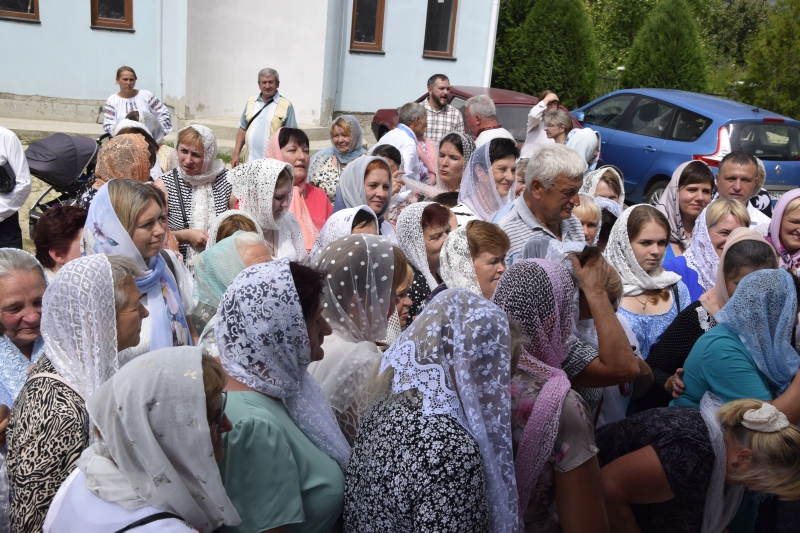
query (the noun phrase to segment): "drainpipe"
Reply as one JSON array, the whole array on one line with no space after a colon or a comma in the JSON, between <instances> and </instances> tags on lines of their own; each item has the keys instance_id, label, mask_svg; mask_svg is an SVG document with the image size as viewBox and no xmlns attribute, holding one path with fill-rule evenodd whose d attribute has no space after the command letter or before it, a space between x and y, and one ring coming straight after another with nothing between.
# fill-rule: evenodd
<instances>
[{"instance_id":1,"label":"drainpipe","mask_svg":"<svg viewBox=\"0 0 800 533\"><path fill-rule=\"evenodd\" d=\"M157 44L157 72L159 91L159 100L164 103L163 84L163 66L162 62L163 52L163 41L162 37L163 19L163 0L159 0L158 5Z\"/></svg>"},{"instance_id":2,"label":"drainpipe","mask_svg":"<svg viewBox=\"0 0 800 533\"><path fill-rule=\"evenodd\" d=\"M486 62L485 67L483 83L484 87L491 87L491 80L493 64L493 58L494 54L500 4L500 0L492 0L492 10L490 22L490 36L488 41Z\"/></svg>"}]
</instances>

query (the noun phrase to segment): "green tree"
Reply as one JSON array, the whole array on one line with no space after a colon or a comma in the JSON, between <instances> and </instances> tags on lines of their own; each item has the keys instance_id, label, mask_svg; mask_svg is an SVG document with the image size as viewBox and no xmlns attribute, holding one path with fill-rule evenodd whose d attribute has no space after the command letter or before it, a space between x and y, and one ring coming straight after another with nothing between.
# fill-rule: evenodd
<instances>
[{"instance_id":1,"label":"green tree","mask_svg":"<svg viewBox=\"0 0 800 533\"><path fill-rule=\"evenodd\" d=\"M699 34L697 23L685 0L663 0L651 13L636 36L626 61L626 69L621 76L621 84L625 87L653 87L677 89L700 92L704 92L707 86L706 75L706 60Z\"/></svg>"},{"instance_id":2,"label":"green tree","mask_svg":"<svg viewBox=\"0 0 800 533\"><path fill-rule=\"evenodd\" d=\"M778 0L767 20L757 35L747 59L749 67L741 93L748 101L761 107L795 118L800 118L800 48L800 0Z\"/></svg>"},{"instance_id":3,"label":"green tree","mask_svg":"<svg viewBox=\"0 0 800 533\"><path fill-rule=\"evenodd\" d=\"M520 25L505 29L502 43L498 43L495 58L493 82L494 86L536 95L545 89L551 89L557 93L563 105L570 107L588 102L592 99L597 75L597 64L594 41L587 12L581 0L536 0Z\"/></svg>"},{"instance_id":4,"label":"green tree","mask_svg":"<svg viewBox=\"0 0 800 533\"><path fill-rule=\"evenodd\" d=\"M650 13L660 0L595 0L588 8L596 43L599 66L601 72L613 71L617 66L624 65L628 53L637 33Z\"/></svg>"}]
</instances>

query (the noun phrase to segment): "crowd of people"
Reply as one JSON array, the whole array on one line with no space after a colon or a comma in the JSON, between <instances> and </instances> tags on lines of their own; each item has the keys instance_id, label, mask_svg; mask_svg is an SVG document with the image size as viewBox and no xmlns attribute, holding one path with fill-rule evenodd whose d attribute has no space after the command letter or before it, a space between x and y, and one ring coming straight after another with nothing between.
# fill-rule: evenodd
<instances>
[{"instance_id":1,"label":"crowd of people","mask_svg":"<svg viewBox=\"0 0 800 533\"><path fill-rule=\"evenodd\" d=\"M357 117L335 116L330 127L331 146L313 155L273 68L258 72L259 93L247 100L230 169L220 160L214 132L197 123L179 129L174 150L162 142L173 126L168 110L150 92L135 89L134 69L122 67L116 75L121 90L107 102L104 127L114 137L99 150L94 178L76 203L47 209L35 227L33 256L14 245L0 251L0 525L15 533L156 531L305 532L721 532L797 531L800 519L800 382L796 336L800 299L800 189L786 193L768 214L758 209L764 165L747 152L728 153L715 173L701 160L680 165L656 205L626 205L623 174L616 166L602 166L600 134L577 126L552 91L544 91L530 112L523 147L499 124L491 98L478 96L466 101L463 114L449 104L450 79L440 73L428 79L428 99L399 107L398 126L367 149ZM30 182L21 148L5 135L18 182Z\"/></svg>"}]
</instances>

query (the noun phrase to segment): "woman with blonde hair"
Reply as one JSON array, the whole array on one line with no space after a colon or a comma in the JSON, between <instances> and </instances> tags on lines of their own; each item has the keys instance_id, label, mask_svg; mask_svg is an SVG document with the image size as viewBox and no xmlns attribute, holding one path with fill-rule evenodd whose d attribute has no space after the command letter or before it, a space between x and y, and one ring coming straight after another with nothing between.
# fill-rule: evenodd
<instances>
[{"instance_id":1,"label":"woman with blonde hair","mask_svg":"<svg viewBox=\"0 0 800 533\"><path fill-rule=\"evenodd\" d=\"M327 195L331 203L334 202L342 170L351 162L367 152L362 146L363 142L362 130L357 118L351 115L341 115L332 122L329 132L332 146L318 151L311 159L308 172L309 182L323 190Z\"/></svg>"},{"instance_id":2,"label":"woman with blonde hair","mask_svg":"<svg viewBox=\"0 0 800 533\"><path fill-rule=\"evenodd\" d=\"M586 244L592 246L596 245L598 239L602 221L601 214L601 209L591 196L580 193L580 205L573 208L573 213L580 221L582 225Z\"/></svg>"},{"instance_id":3,"label":"woman with blonde hair","mask_svg":"<svg viewBox=\"0 0 800 533\"><path fill-rule=\"evenodd\" d=\"M766 239L774 248L780 257L780 267L786 269L794 274L800 266L800 188L785 193L776 204L772 219L769 225Z\"/></svg>"},{"instance_id":4,"label":"woman with blonde hair","mask_svg":"<svg viewBox=\"0 0 800 533\"><path fill-rule=\"evenodd\" d=\"M699 410L687 408L660 408L641 413L597 430L604 498L610 524L614 531L644 531L656 533L681 531L724 532L737 511L745 488L765 494L774 494L784 500L800 500L800 430L774 405L757 399L739 399L723 405L715 396L708 394L702 400Z\"/></svg>"},{"instance_id":5,"label":"woman with blonde hair","mask_svg":"<svg viewBox=\"0 0 800 533\"><path fill-rule=\"evenodd\" d=\"M701 213L696 222L690 245L683 255L664 262L664 269L679 274L689 290L691 301L695 301L715 286L719 260L729 235L739 227L750 228L750 218L746 208L742 203L734 199L717 199L709 204Z\"/></svg>"}]
</instances>

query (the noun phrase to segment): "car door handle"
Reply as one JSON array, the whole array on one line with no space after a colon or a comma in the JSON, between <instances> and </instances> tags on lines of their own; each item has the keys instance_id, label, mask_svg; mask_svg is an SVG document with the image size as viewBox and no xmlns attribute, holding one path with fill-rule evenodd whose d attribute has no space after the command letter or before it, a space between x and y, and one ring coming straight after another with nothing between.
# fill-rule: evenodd
<instances>
[{"instance_id":1,"label":"car door handle","mask_svg":"<svg viewBox=\"0 0 800 533\"><path fill-rule=\"evenodd\" d=\"M608 142L606 141L601 141L601 144L604 145Z\"/></svg>"},{"instance_id":2,"label":"car door handle","mask_svg":"<svg viewBox=\"0 0 800 533\"><path fill-rule=\"evenodd\" d=\"M657 149L652 147L653 146L648 146L642 149L645 150L643 151L650 153L657 151Z\"/></svg>"}]
</instances>

